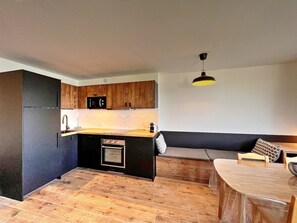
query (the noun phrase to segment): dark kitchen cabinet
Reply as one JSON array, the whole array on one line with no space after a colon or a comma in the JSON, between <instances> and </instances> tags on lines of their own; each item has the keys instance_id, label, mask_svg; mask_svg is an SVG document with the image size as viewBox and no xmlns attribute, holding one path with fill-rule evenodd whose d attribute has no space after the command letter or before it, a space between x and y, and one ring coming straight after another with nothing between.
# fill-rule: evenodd
<instances>
[{"instance_id":1,"label":"dark kitchen cabinet","mask_svg":"<svg viewBox=\"0 0 297 223\"><path fill-rule=\"evenodd\" d=\"M61 151L59 148L60 124L60 80L55 79L23 70L0 73L0 95L4 96L0 98L0 133L1 137L0 144L0 187L1 195L14 199L23 200L23 196L61 175Z\"/></svg>"},{"instance_id":2,"label":"dark kitchen cabinet","mask_svg":"<svg viewBox=\"0 0 297 223\"><path fill-rule=\"evenodd\" d=\"M23 194L26 194L34 190L61 175L61 151L59 147L60 127L59 122L55 122L52 120L59 120L60 116L60 111L56 109L32 108L24 108L23 113L23 121L24 125L23 134Z\"/></svg>"},{"instance_id":3,"label":"dark kitchen cabinet","mask_svg":"<svg viewBox=\"0 0 297 223\"><path fill-rule=\"evenodd\" d=\"M26 71L22 71L23 73L23 105L27 107L41 107L56 108L60 108L60 96L61 88L60 90L61 82L56 79Z\"/></svg>"},{"instance_id":4,"label":"dark kitchen cabinet","mask_svg":"<svg viewBox=\"0 0 297 223\"><path fill-rule=\"evenodd\" d=\"M126 168L125 172L126 174L140 177L149 178L153 180L154 180L156 173L156 168L155 145L155 139L153 138L135 137L126 137Z\"/></svg>"},{"instance_id":5,"label":"dark kitchen cabinet","mask_svg":"<svg viewBox=\"0 0 297 223\"><path fill-rule=\"evenodd\" d=\"M89 168L100 169L101 151L101 137L97 135L78 135L78 166L81 167L85 167Z\"/></svg>"},{"instance_id":6,"label":"dark kitchen cabinet","mask_svg":"<svg viewBox=\"0 0 297 223\"><path fill-rule=\"evenodd\" d=\"M62 155L61 157L62 159L62 173L60 174L64 174L70 171L78 166L78 139L77 135L73 135L69 136L61 137L60 143L60 147Z\"/></svg>"}]
</instances>

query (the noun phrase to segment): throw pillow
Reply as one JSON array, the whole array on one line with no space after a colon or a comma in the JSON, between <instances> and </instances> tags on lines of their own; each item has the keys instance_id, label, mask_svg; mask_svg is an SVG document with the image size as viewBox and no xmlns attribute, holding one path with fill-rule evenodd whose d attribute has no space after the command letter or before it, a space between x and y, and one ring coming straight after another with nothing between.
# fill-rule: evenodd
<instances>
[{"instance_id":1,"label":"throw pillow","mask_svg":"<svg viewBox=\"0 0 297 223\"><path fill-rule=\"evenodd\" d=\"M161 134L156 138L156 142L157 148L159 152L159 153L164 154L166 152L167 146L165 142L164 138L162 134Z\"/></svg>"},{"instance_id":2,"label":"throw pillow","mask_svg":"<svg viewBox=\"0 0 297 223\"><path fill-rule=\"evenodd\" d=\"M271 162L275 162L279 157L281 152L281 146L275 145L269 142L265 141L260 138L259 138L256 143L255 147L253 148L251 152L256 153L260 155L264 155L269 157L269 161Z\"/></svg>"}]
</instances>

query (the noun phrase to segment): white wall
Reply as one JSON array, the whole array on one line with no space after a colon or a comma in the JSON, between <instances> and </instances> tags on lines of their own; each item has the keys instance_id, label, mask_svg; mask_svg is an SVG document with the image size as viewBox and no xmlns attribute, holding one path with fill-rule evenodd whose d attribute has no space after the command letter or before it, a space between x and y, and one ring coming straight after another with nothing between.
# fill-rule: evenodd
<instances>
[{"instance_id":1,"label":"white wall","mask_svg":"<svg viewBox=\"0 0 297 223\"><path fill-rule=\"evenodd\" d=\"M138 81L155 80L158 84L158 73L145 73L147 74L128 75L119 76L104 78L100 78L83 80L79 80L78 82L78 86L82 86L100 84L110 84L115 83L134 82Z\"/></svg>"},{"instance_id":2,"label":"white wall","mask_svg":"<svg viewBox=\"0 0 297 223\"><path fill-rule=\"evenodd\" d=\"M185 73L169 74L161 73L159 76L159 125L162 130L181 131L208 132L231 133L253 133L270 134L297 135L297 63L293 64L289 64L265 66L220 70L207 71L207 74L214 76L217 82L215 86L195 87L191 86L192 80L199 75L199 72L195 73Z\"/></svg>"},{"instance_id":3,"label":"white wall","mask_svg":"<svg viewBox=\"0 0 297 223\"><path fill-rule=\"evenodd\" d=\"M57 73L44 70L30 66L16 62L12 61L2 58L0 58L0 72L12 71L15 70L22 69L34 72L47 76L59 79L64 83L72 84L73 85L77 85L77 80L70 78L67 77L62 74Z\"/></svg>"}]
</instances>

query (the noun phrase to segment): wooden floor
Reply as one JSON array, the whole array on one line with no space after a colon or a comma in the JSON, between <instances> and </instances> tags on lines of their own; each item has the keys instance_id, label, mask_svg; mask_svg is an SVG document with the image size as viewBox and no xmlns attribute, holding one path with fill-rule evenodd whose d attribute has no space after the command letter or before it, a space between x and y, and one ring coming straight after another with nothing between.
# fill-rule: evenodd
<instances>
[{"instance_id":1,"label":"wooden floor","mask_svg":"<svg viewBox=\"0 0 297 223\"><path fill-rule=\"evenodd\" d=\"M173 222L204 222L208 223L213 222L218 222L217 215L218 200L216 194L211 191L206 185L202 184L159 177L156 178L154 182L120 175L101 172L87 169L78 168L63 176L61 180L56 180L31 194L22 202L0 197L0 222L35 222L44 223L77 222L89 223L98 222L106 223L129 222L164 222L168 223Z\"/></svg>"}]
</instances>

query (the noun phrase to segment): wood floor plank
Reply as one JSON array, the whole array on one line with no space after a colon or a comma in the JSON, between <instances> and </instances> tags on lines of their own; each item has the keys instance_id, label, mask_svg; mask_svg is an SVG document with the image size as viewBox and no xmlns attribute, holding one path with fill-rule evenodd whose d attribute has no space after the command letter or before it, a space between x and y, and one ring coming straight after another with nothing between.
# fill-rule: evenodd
<instances>
[{"instance_id":1,"label":"wood floor plank","mask_svg":"<svg viewBox=\"0 0 297 223\"><path fill-rule=\"evenodd\" d=\"M46 223L51 222L59 223L66 222L87 223L92 222L121 223L125 222L168 223L180 222L199 223L217 222L218 197L216 193L210 190L207 185L193 182L160 177L156 177L154 182L122 175L112 174L88 169L78 168L62 176L62 180L56 180L27 196L23 202L0 197L0 222L42 222Z\"/></svg>"}]
</instances>

